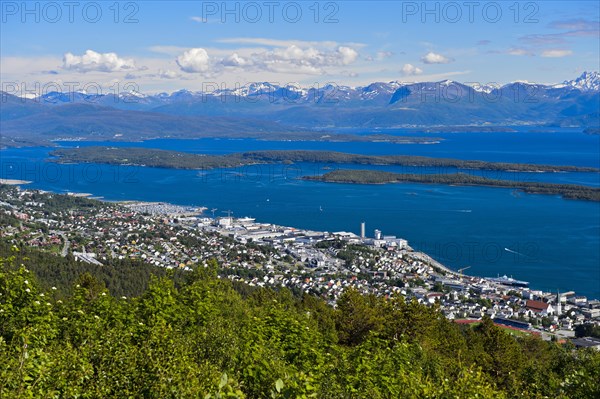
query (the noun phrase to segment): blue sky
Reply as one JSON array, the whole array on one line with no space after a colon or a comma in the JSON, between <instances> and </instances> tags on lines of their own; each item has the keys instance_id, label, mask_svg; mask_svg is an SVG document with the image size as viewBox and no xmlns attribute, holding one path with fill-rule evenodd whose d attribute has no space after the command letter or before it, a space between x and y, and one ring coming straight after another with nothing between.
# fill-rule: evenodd
<instances>
[{"instance_id":1,"label":"blue sky","mask_svg":"<svg viewBox=\"0 0 600 399\"><path fill-rule=\"evenodd\" d=\"M598 70L600 62L599 4L595 1L496 1L417 2L409 1L309 1L203 2L197 1L73 2L28 2L2 0L0 78L5 89L14 84L32 90L53 85L63 88L97 85L107 90L130 83L143 92L173 91L180 89L201 90L216 85L231 87L257 81L300 84L305 87L329 82L354 86L376 81L420 81L450 79L463 82L502 83L519 80L541 83L555 83L574 78L586 70Z\"/></svg>"}]
</instances>

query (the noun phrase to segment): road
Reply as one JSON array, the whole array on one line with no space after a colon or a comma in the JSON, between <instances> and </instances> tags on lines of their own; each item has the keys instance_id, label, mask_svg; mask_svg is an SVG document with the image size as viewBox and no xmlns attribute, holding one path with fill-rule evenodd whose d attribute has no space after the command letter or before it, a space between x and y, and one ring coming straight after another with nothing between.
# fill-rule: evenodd
<instances>
[{"instance_id":1,"label":"road","mask_svg":"<svg viewBox=\"0 0 600 399\"><path fill-rule=\"evenodd\" d=\"M70 247L70 243L67 237L63 232L57 231L50 231L50 233L58 235L63 239L64 243L63 247L61 251L61 255L62 257L66 257L68 253Z\"/></svg>"}]
</instances>

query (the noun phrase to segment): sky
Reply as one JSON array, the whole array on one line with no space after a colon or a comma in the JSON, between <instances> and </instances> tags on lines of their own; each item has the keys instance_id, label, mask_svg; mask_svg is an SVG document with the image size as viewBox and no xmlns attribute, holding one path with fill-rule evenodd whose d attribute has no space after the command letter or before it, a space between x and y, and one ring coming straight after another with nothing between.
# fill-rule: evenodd
<instances>
[{"instance_id":1,"label":"sky","mask_svg":"<svg viewBox=\"0 0 600 399\"><path fill-rule=\"evenodd\" d=\"M0 77L3 91L19 94L80 90L105 93L135 90L144 93L172 92L180 89L210 91L216 88L233 88L253 82L267 82L313 87L330 83L357 87L378 81L396 81L407 82L451 80L484 84L502 84L519 80L548 84L576 78L584 71L598 71L600 67L600 7L597 1L257 1L9 1L1 0Z\"/></svg>"}]
</instances>

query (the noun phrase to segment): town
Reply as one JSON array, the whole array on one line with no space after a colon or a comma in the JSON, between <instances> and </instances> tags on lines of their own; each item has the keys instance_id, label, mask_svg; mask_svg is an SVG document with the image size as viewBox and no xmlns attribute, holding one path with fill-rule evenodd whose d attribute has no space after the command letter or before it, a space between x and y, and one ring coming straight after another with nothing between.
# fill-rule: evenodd
<instances>
[{"instance_id":1,"label":"town","mask_svg":"<svg viewBox=\"0 0 600 399\"><path fill-rule=\"evenodd\" d=\"M116 259L130 259L169 269L190 270L197 265L206 267L208 259L215 259L220 265L219 276L253 286L287 287L293 292L311 294L325 299L333 306L344 291L352 286L360 292L386 296L399 295L439 309L446 317L459 323L476 323L486 315L514 334L536 334L547 340L570 340L577 346L600 348L600 339L574 336L578 326L600 326L600 301L579 296L574 292L552 293L534 290L513 279L492 279L464 275L463 269L452 271L426 254L413 250L407 241L375 230L372 237L367 237L365 222L360 224L360 233L311 231L261 222L249 217L234 218L229 211L226 216L205 217L206 208L187 207L170 204L128 201L120 203L92 200L72 193L66 195L27 189L14 185L0 185L0 240L14 245L21 244L60 256L73 256L77 261L101 265Z\"/></svg>"}]
</instances>

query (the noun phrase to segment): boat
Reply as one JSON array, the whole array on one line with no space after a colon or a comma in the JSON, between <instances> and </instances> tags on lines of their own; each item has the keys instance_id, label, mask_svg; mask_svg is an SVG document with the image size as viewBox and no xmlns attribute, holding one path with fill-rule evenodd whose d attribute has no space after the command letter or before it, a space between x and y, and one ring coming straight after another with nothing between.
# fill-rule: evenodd
<instances>
[{"instance_id":1,"label":"boat","mask_svg":"<svg viewBox=\"0 0 600 399\"><path fill-rule=\"evenodd\" d=\"M505 275L501 277L499 276L495 278L491 277L485 278L493 282L504 285L510 286L521 287L525 288L529 287L529 282L514 279Z\"/></svg>"}]
</instances>

